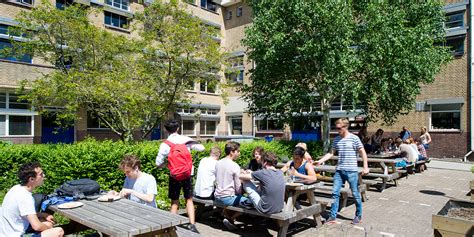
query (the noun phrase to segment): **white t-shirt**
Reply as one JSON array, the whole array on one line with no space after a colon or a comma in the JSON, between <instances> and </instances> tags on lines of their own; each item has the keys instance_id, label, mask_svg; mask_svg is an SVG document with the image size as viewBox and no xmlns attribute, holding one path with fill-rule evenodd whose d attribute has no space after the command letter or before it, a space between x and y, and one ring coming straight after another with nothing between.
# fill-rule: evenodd
<instances>
[{"instance_id":1,"label":"white t-shirt","mask_svg":"<svg viewBox=\"0 0 474 237\"><path fill-rule=\"evenodd\" d=\"M4 198L0 212L0 236L18 237L25 233L25 232L29 226L29 222L27 218L28 215L36 214L32 193L27 190L24 186L19 185L15 185L8 191Z\"/></svg>"},{"instance_id":2,"label":"white t-shirt","mask_svg":"<svg viewBox=\"0 0 474 237\"><path fill-rule=\"evenodd\" d=\"M401 144L400 147L399 146L401 152L406 152L407 156L406 158L407 158L409 162L416 162L418 157L417 151L410 145L408 144Z\"/></svg>"},{"instance_id":3,"label":"white t-shirt","mask_svg":"<svg viewBox=\"0 0 474 237\"><path fill-rule=\"evenodd\" d=\"M206 157L201 160L198 167L197 175L194 192L195 192L195 195L202 197L210 197L213 191L214 191L214 187L216 178L216 166L217 160L211 157Z\"/></svg>"},{"instance_id":4,"label":"white t-shirt","mask_svg":"<svg viewBox=\"0 0 474 237\"><path fill-rule=\"evenodd\" d=\"M157 186L155 178L152 175L142 172L140 176L136 179L130 179L126 176L123 188L131 189L140 193L145 194L153 194L153 200L151 203L147 203L132 194L129 197L129 199L138 203L145 204L156 208L156 204L155 197L157 193Z\"/></svg>"}]
</instances>

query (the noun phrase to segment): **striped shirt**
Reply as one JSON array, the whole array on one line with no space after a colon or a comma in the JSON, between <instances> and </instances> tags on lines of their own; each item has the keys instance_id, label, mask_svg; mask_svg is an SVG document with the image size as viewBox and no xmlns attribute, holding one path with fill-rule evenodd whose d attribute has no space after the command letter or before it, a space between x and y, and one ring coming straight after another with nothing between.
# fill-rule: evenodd
<instances>
[{"instance_id":1,"label":"striped shirt","mask_svg":"<svg viewBox=\"0 0 474 237\"><path fill-rule=\"evenodd\" d=\"M364 147L358 136L350 133L348 137L344 138L338 136L334 139L332 147L333 150L337 151L338 155L338 162L336 170L353 171L358 171L357 159L359 150Z\"/></svg>"}]
</instances>

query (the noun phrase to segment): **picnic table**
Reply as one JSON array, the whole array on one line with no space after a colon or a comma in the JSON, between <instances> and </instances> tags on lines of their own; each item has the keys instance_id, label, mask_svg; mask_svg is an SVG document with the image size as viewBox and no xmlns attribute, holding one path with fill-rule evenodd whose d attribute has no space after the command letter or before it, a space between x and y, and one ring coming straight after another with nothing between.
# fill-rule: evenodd
<instances>
[{"instance_id":1,"label":"picnic table","mask_svg":"<svg viewBox=\"0 0 474 237\"><path fill-rule=\"evenodd\" d=\"M398 154L394 152L381 152L383 153L371 154L367 154L367 157L370 158L387 159L394 159L400 156Z\"/></svg>"},{"instance_id":2,"label":"picnic table","mask_svg":"<svg viewBox=\"0 0 474 237\"><path fill-rule=\"evenodd\" d=\"M358 172L359 176L358 180L359 186L359 193L360 191L362 201L366 201L368 199L366 195L366 189L362 181L362 173L363 169L360 167L358 167ZM314 168L316 172L329 173L336 173L336 166L330 165L318 165L320 166L315 166ZM321 189L325 189L323 185L318 185L318 187L316 187L316 190ZM345 203L347 200L347 196L345 200L342 196L343 204L341 207L345 207ZM349 188L347 182L345 184L345 188Z\"/></svg>"},{"instance_id":3,"label":"picnic table","mask_svg":"<svg viewBox=\"0 0 474 237\"><path fill-rule=\"evenodd\" d=\"M306 218L312 216L314 220L314 224L317 226L322 226L321 216L322 208L321 204L316 201L314 195L314 190L319 185L314 184L290 183L286 183L286 195L285 205L282 212L273 214L263 214L254 209L248 209L240 207L228 206L221 205L210 200L201 199L194 197L193 200L196 203L198 216L199 217L206 205L207 206L214 206L228 210L234 211L247 214L260 216L276 220L279 226L278 237L282 237L286 236L288 228L290 224ZM301 194L306 194L309 202L308 205L297 205L297 199ZM258 185L258 181L254 183Z\"/></svg>"},{"instance_id":4,"label":"picnic table","mask_svg":"<svg viewBox=\"0 0 474 237\"><path fill-rule=\"evenodd\" d=\"M124 237L135 236L140 237L160 235L163 236L177 236L175 226L182 224L188 223L188 218L183 217L172 213L124 199L111 202L100 202L96 200L82 200L83 206L71 209L61 209L56 205L49 206L49 210L60 214L70 219L73 225L77 225L78 229L93 229L99 232L104 236L119 237Z\"/></svg>"}]
</instances>

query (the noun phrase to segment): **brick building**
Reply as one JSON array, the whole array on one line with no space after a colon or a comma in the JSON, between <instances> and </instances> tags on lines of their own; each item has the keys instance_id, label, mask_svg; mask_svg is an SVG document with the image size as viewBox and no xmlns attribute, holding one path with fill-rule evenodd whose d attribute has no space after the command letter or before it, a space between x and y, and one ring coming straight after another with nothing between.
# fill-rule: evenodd
<instances>
[{"instance_id":1,"label":"brick building","mask_svg":"<svg viewBox=\"0 0 474 237\"><path fill-rule=\"evenodd\" d=\"M433 139L429 156L438 157L462 157L471 150L470 93L471 85L469 47L471 38L469 29L470 21L470 5L468 0L457 1L446 1L445 11L447 16L446 29L447 44L453 47L455 58L437 77L433 84L424 85L412 112L400 118L395 124L389 127L374 123L369 125L369 135L379 128L385 129L386 136L396 136L403 126L407 126L417 138L421 126L426 126ZM17 143L68 142L80 140L89 135L99 138L114 138L114 135L100 124L87 116L87 111L78 111L81 119L70 129L60 136L52 134L54 127L49 120L30 110L28 104L16 100L15 89L21 79L34 80L41 73L46 73L54 68L45 64L38 58L31 58L26 55L20 59L8 58L0 59L0 139L9 140ZM245 113L246 103L240 99L240 94L232 89L217 88L203 83L197 83L188 92L193 101L189 107L177 110L183 120L182 132L199 139L239 137L243 135L262 137L268 135L282 137L286 134L284 126L277 121L264 119ZM249 83L249 70L254 66L247 59L241 41L244 37L244 28L251 23L251 8L240 0L183 0L188 10L205 24L219 29L221 34L214 39L220 43L221 47L232 55L231 66L237 72L224 77L237 85L241 83ZM143 9L144 5L134 0L75 0L75 2L93 7L103 6L103 13L90 18L93 23L115 33L129 35L128 31L122 27L134 13ZM41 2L32 0L8 0L0 2L0 48L8 47L7 26L15 24L14 17L19 11L30 9ZM357 131L364 119L354 114L347 114L343 102L337 102L332 105L331 118L350 117L352 131ZM301 137L302 132L307 135L316 134L320 118L307 118L293 126L293 137ZM51 0L58 8L73 0ZM224 89L228 95L226 104L220 95ZM159 138L161 132L157 130L151 138ZM309 139L317 139L317 136L309 136ZM286 132L291 128L286 126Z\"/></svg>"}]
</instances>

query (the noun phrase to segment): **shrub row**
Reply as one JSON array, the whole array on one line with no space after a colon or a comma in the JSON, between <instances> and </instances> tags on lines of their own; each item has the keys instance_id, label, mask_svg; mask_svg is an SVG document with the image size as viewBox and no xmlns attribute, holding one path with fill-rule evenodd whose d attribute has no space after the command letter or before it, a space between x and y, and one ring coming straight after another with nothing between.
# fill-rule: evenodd
<instances>
[{"instance_id":1,"label":"shrub row","mask_svg":"<svg viewBox=\"0 0 474 237\"><path fill-rule=\"evenodd\" d=\"M20 183L16 176L19 165L29 161L36 160L40 162L46 175L45 183L36 191L44 193L51 193L64 182L68 180L87 177L98 181L102 190L120 190L124 180L124 174L118 169L118 165L124 154L134 154L140 157L142 164L142 171L153 175L157 181L158 191L157 200L161 207L166 208L169 204L167 198L168 177L169 171L165 169L158 169L155 165L155 159L160 143L155 141L150 141L130 144L108 141L96 141L91 139L73 144L12 145L6 144L0 145L0 175L0 201L11 186ZM253 149L257 146L262 146L265 150L274 152L283 159L288 159L291 155L295 142L272 142L256 141L241 144L241 156L236 162L243 167L250 160ZM207 149L203 152L193 152L195 168L199 163L200 159L209 155L210 148L217 145L224 149L225 142L203 144ZM313 156L321 155L322 151L320 142L308 143L308 148Z\"/></svg>"}]
</instances>

